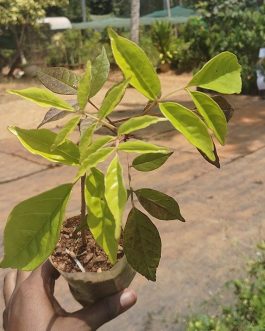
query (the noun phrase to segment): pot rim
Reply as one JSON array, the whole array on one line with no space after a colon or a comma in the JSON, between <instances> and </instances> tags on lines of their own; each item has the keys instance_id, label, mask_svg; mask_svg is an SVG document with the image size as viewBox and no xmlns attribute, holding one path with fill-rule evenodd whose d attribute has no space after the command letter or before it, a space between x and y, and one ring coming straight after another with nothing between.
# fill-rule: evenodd
<instances>
[{"instance_id":1,"label":"pot rim","mask_svg":"<svg viewBox=\"0 0 265 331\"><path fill-rule=\"evenodd\" d=\"M84 281L88 279L88 278L93 282L106 281L111 280L116 277L129 265L130 268L133 269L129 264L125 255L124 253L124 256L113 265L111 269L105 271L99 272L101 273L89 271L83 272L65 272L57 268L54 264L51 257L49 257L50 262L63 277L70 281L73 280L79 280Z\"/></svg>"}]
</instances>

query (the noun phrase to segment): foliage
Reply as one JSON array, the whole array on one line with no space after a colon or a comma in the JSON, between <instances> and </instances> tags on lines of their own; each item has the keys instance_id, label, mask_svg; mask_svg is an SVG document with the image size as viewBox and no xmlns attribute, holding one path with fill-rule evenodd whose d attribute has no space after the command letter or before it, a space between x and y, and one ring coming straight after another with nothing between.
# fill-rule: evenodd
<instances>
[{"instance_id":1,"label":"foliage","mask_svg":"<svg viewBox=\"0 0 265 331\"><path fill-rule=\"evenodd\" d=\"M45 11L48 7L55 6L62 7L68 5L68 0L48 0L44 1L24 0L8 0L10 1L0 0L0 25L9 26L26 25L24 24L31 25L35 25L38 19L45 16Z\"/></svg>"},{"instance_id":2,"label":"foliage","mask_svg":"<svg viewBox=\"0 0 265 331\"><path fill-rule=\"evenodd\" d=\"M263 243L259 245L260 250L258 259L252 265L247 277L242 280L235 280L229 285L233 287L235 298L235 303L231 306L223 308L222 313L218 316L199 315L190 320L187 327L187 331L263 331L265 328L265 313L264 309L265 303L265 244Z\"/></svg>"},{"instance_id":3,"label":"foliage","mask_svg":"<svg viewBox=\"0 0 265 331\"><path fill-rule=\"evenodd\" d=\"M110 0L100 0L102 1L94 0L90 0L89 2L91 13L92 14L96 15L100 15L109 14L112 10L112 1Z\"/></svg>"},{"instance_id":4,"label":"foliage","mask_svg":"<svg viewBox=\"0 0 265 331\"><path fill-rule=\"evenodd\" d=\"M67 30L63 32L59 32L53 35L51 42L48 48L47 64L50 66L60 66L77 67L85 64L88 57L93 58L100 52L101 48L101 34L92 30Z\"/></svg>"},{"instance_id":5,"label":"foliage","mask_svg":"<svg viewBox=\"0 0 265 331\"><path fill-rule=\"evenodd\" d=\"M159 53L160 63L164 64L165 63L171 63L177 49L177 38L175 37L173 25L168 21L157 21L153 24L151 32L152 40L154 45L157 49Z\"/></svg>"},{"instance_id":6,"label":"foliage","mask_svg":"<svg viewBox=\"0 0 265 331\"><path fill-rule=\"evenodd\" d=\"M191 19L184 27L180 33L185 41L189 43L189 48L177 62L179 69L183 64L185 69L191 69L197 66L200 67L202 63L222 51L227 50L237 55L242 66L243 93L256 93L256 83L255 66L257 62L259 48L263 46L263 42L265 38L265 4L258 5L258 1L252 0L214 0L212 1L200 1L196 2L196 8L201 17Z\"/></svg>"},{"instance_id":7,"label":"foliage","mask_svg":"<svg viewBox=\"0 0 265 331\"><path fill-rule=\"evenodd\" d=\"M87 61L84 74L80 76L64 68L48 68L39 73L38 77L47 89L33 88L9 91L43 107L51 107L38 127L67 116L67 122L57 134L48 129L24 129L17 127L9 127L10 132L14 134L28 151L51 161L75 167L77 173L71 184L65 184L20 203L10 213L5 230L4 239L4 257L1 267L14 267L25 270L34 269L50 255L56 246L66 207L72 188L81 178L81 223L76 232L83 231L88 227L99 245L103 248L112 264L116 263L118 246L121 233L125 207L130 203L131 209L123 233L125 254L132 267L148 279L154 281L161 254L161 241L159 233L155 225L146 213L162 221L178 220L184 222L185 220L175 199L161 192L145 187L134 189L131 169L146 172L156 170L169 160L172 152L169 148L135 139L134 135L136 131L163 121L169 121L203 156L205 160L218 167L219 163L212 135L224 144L227 128L227 122L222 109L216 101L207 95L190 91L190 86L205 86L217 92L239 93L241 86L240 73L241 69L235 56L228 52L221 53L206 64L183 89L191 96L198 111L192 110L174 102L165 102L159 78L148 57L139 46L110 29L109 34L113 56L124 76L124 80L110 87L99 108L89 99L98 93L108 78L109 70L109 62L104 48L93 61ZM133 87L146 98L146 106L139 114L116 121L111 116L124 96L129 85ZM73 129L80 128L80 140L77 145L70 139ZM128 178L124 173L121 155L127 155L128 159L126 167ZM111 134L99 136L94 134L103 126ZM73 95L76 99L70 103L58 95ZM104 173L99 170L100 163L107 162ZM128 154L140 154L130 162ZM159 116L150 114L156 108L160 109ZM136 206L139 202L145 212L140 211Z\"/></svg>"},{"instance_id":8,"label":"foliage","mask_svg":"<svg viewBox=\"0 0 265 331\"><path fill-rule=\"evenodd\" d=\"M163 8L163 0L144 0L146 1L141 1L140 6L140 15L142 16L157 10L162 10ZM129 17L130 17L130 1L124 0L114 0L112 1L113 5L113 11L116 16Z\"/></svg>"},{"instance_id":9,"label":"foliage","mask_svg":"<svg viewBox=\"0 0 265 331\"><path fill-rule=\"evenodd\" d=\"M0 35L2 35L9 41L9 45L0 46L0 58L2 58L3 66L8 62L10 69L8 75L11 75L18 63L25 65L27 61L25 54L29 52L28 42L32 45L32 36L36 36L36 33L40 35L38 28L39 27L38 20L44 17L47 9L51 7L64 6L68 6L68 0L49 0L45 1L23 0L12 0L8 1L0 0ZM11 50L13 51L9 51L10 58L6 58L6 53L5 49ZM46 36L42 50L45 50L45 43L48 41ZM35 47L31 47L30 52L35 52ZM30 38L26 37L30 34ZM39 43L43 43L41 39Z\"/></svg>"}]
</instances>

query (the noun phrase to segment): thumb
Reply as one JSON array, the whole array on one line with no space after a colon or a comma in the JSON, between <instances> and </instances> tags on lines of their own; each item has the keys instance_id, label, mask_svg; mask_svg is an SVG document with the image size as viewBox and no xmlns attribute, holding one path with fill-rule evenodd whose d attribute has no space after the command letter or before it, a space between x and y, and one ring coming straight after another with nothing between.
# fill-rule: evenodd
<instances>
[{"instance_id":1,"label":"thumb","mask_svg":"<svg viewBox=\"0 0 265 331\"><path fill-rule=\"evenodd\" d=\"M72 318L73 317L83 320L86 324L90 326L92 330L95 330L105 323L111 320L127 310L131 307L136 303L137 299L136 293L132 290L126 288L125 290L116 294L112 296L107 297L101 300L96 303L91 307L82 309L72 314Z\"/></svg>"}]
</instances>

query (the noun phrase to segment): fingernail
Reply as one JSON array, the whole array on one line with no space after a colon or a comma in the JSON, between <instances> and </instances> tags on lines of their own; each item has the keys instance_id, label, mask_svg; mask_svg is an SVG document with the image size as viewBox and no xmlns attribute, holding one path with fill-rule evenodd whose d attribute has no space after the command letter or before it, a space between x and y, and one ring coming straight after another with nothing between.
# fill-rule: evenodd
<instances>
[{"instance_id":1,"label":"fingernail","mask_svg":"<svg viewBox=\"0 0 265 331\"><path fill-rule=\"evenodd\" d=\"M136 300L135 295L130 291L126 291L125 293L124 291L120 298L120 303L123 308L130 306L134 304Z\"/></svg>"}]
</instances>

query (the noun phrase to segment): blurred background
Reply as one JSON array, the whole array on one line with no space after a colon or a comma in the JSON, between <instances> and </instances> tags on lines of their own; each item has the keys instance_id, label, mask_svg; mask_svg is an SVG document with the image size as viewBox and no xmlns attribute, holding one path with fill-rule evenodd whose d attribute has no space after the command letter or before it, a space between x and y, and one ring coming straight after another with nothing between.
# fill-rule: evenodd
<instances>
[{"instance_id":1,"label":"blurred background","mask_svg":"<svg viewBox=\"0 0 265 331\"><path fill-rule=\"evenodd\" d=\"M103 44L106 48L111 62L114 66L106 31L107 26L113 26L120 33L126 36L131 35L133 40L139 43L151 58L154 65L162 70L174 69L177 73L195 71L206 61L223 50L234 52L243 66L243 94L257 94L256 77L257 64L259 59L259 49L263 47L265 32L265 7L263 1L253 0L224 0L220 1L164 0L127 1L123 0L48 0L44 2L29 0L14 0L6 1L0 0L0 71L3 76L21 75L17 69L22 67L26 75L34 75L34 66L66 66L74 69L82 67L88 58L94 58L99 52ZM259 64L260 69L264 70L262 60ZM131 13L133 21L131 25Z\"/></svg>"}]
</instances>

